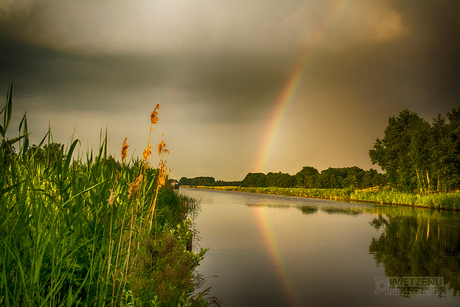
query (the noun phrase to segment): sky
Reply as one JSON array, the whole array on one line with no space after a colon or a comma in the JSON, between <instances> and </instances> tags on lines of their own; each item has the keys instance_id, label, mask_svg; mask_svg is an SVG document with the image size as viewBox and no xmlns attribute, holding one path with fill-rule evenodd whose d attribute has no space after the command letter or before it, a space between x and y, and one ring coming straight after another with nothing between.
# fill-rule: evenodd
<instances>
[{"instance_id":1,"label":"sky","mask_svg":"<svg viewBox=\"0 0 460 307\"><path fill-rule=\"evenodd\" d=\"M242 180L248 172L280 172L294 174L306 166L312 166L321 171L330 167L358 166L364 169L374 168L368 155L376 139L383 137L388 118L408 109L429 120L460 106L460 1L402 0L311 0L297 1L263 0L226 1L222 0L131 1L123 0L63 1L0 0L0 91L6 96L10 76L14 77L13 109L14 116L9 137L18 136L17 126L22 116L27 111L31 142L38 144L50 126L54 142L70 145L73 138L81 141L78 151L81 155L92 149L96 152L99 146L101 132L108 135L108 153L119 159L123 139L127 137L129 157L141 156L147 144L151 112L159 102L158 120L150 143L157 144L163 136L170 153L166 158L171 178L211 176L219 180ZM152 155L150 165L157 165L159 159Z\"/></svg>"}]
</instances>

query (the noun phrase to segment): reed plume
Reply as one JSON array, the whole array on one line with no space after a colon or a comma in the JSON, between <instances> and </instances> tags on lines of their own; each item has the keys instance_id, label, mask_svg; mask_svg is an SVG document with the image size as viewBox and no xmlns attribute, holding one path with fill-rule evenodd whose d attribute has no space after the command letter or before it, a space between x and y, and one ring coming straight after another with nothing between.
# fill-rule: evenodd
<instances>
[{"instance_id":1,"label":"reed plume","mask_svg":"<svg viewBox=\"0 0 460 307\"><path fill-rule=\"evenodd\" d=\"M151 150L151 148L154 146L152 145L148 146L143 152L143 158L142 158L145 162L146 163L152 153Z\"/></svg>"},{"instance_id":2,"label":"reed plume","mask_svg":"<svg viewBox=\"0 0 460 307\"><path fill-rule=\"evenodd\" d=\"M114 202L116 198L116 196L113 191L113 189L110 189L110 195L108 201L110 206L113 206Z\"/></svg>"},{"instance_id":3,"label":"reed plume","mask_svg":"<svg viewBox=\"0 0 460 307\"><path fill-rule=\"evenodd\" d=\"M151 151L152 145L150 145L151 132L154 128L153 125L158 123L159 118L158 117L158 111L160 104L158 103L154 109L150 116L151 121L150 126L148 139L147 146L143 153L143 159L145 163L144 166L144 175L145 173L145 169L147 166L147 161L149 158L152 152Z\"/></svg>"},{"instance_id":4,"label":"reed plume","mask_svg":"<svg viewBox=\"0 0 460 307\"><path fill-rule=\"evenodd\" d=\"M127 137L126 136L123 142L121 153L122 164L123 164L125 159L126 159L127 155L127 151L129 147L129 145L125 142L127 141Z\"/></svg>"},{"instance_id":5,"label":"reed plume","mask_svg":"<svg viewBox=\"0 0 460 307\"><path fill-rule=\"evenodd\" d=\"M158 188L159 188L165 185L167 173L166 165L166 161L161 161L160 164L159 175L157 183Z\"/></svg>"},{"instance_id":6,"label":"reed plume","mask_svg":"<svg viewBox=\"0 0 460 307\"><path fill-rule=\"evenodd\" d=\"M157 185L154 200L152 205L149 211L148 217L149 225L149 231L151 230L152 222L157 200L158 194L160 188L165 185L166 181L167 173L166 161L163 159L164 153L168 153L169 155L169 150L165 148L166 144L163 139L162 139L160 143L158 145L158 151L160 158L159 173L157 181ZM162 137L164 136L163 134Z\"/></svg>"},{"instance_id":7,"label":"reed plume","mask_svg":"<svg viewBox=\"0 0 460 307\"><path fill-rule=\"evenodd\" d=\"M157 123L159 119L157 115L158 115L158 112L157 111L160 105L161 104L157 104L154 110L151 114L150 119L151 117L151 128L152 130L152 125Z\"/></svg>"},{"instance_id":8,"label":"reed plume","mask_svg":"<svg viewBox=\"0 0 460 307\"><path fill-rule=\"evenodd\" d=\"M169 155L169 150L164 148L166 147L166 144L163 139L162 139L160 143L158 145L158 153L161 159L162 159L162 153L168 153ZM164 137L164 134L161 136Z\"/></svg>"},{"instance_id":9,"label":"reed plume","mask_svg":"<svg viewBox=\"0 0 460 307\"><path fill-rule=\"evenodd\" d=\"M143 174L140 174L135 180L135 181L129 184L129 192L128 197L130 200L132 196L137 193L139 187L143 180Z\"/></svg>"},{"instance_id":10,"label":"reed plume","mask_svg":"<svg viewBox=\"0 0 460 307\"><path fill-rule=\"evenodd\" d=\"M166 175L167 177L167 171L166 162L163 158L164 153L168 153L169 155L169 150L165 148L166 144L163 139L162 139L160 143L158 145L158 153L160 157L160 162L159 175L157 185L160 187L165 185ZM162 138L165 137L163 133Z\"/></svg>"}]
</instances>

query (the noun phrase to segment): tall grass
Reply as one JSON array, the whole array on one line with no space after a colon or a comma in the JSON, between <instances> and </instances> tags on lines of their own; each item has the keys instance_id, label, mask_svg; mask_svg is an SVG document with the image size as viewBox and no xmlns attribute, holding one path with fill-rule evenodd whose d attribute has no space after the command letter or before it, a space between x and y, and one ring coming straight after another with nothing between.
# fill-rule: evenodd
<instances>
[{"instance_id":1,"label":"tall grass","mask_svg":"<svg viewBox=\"0 0 460 307\"><path fill-rule=\"evenodd\" d=\"M4 116L0 182L0 306L149 306L208 305L207 291L193 295L197 287L194 271L204 256L205 248L196 253L185 248L193 235L190 227L191 221L187 217L195 207L192 201L177 194L171 188L161 188L167 175L164 169L152 168L149 164L150 135L154 120L152 117L146 155L141 159L125 161L128 147L125 139L122 149L122 163L107 157L107 137L103 139L97 154L87 153L85 159L81 157L71 160L79 140L74 141L53 162L48 153L45 161L39 160L28 149L27 121L25 115L21 124L22 136L8 141L6 134L12 107L7 98L7 104L3 110ZM18 155L6 147L20 140ZM12 87L7 96L12 96Z\"/></svg>"}]
</instances>

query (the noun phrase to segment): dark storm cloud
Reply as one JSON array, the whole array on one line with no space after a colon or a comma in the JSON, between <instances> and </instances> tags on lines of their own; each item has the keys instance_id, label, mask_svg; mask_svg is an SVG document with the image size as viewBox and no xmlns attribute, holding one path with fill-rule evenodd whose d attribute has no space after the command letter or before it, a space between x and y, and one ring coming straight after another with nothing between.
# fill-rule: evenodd
<instances>
[{"instance_id":1,"label":"dark storm cloud","mask_svg":"<svg viewBox=\"0 0 460 307\"><path fill-rule=\"evenodd\" d=\"M393 5L403 14L405 23L411 28L411 35L404 44L415 47L412 54L408 54L405 60L410 61L413 57L418 61L419 67L419 71L425 81L425 85L428 89L427 94L432 101L440 105L444 105L454 107L460 105L460 88L457 81L460 80L460 37L460 1L426 1L428 0L416 1L412 0L410 1L394 1Z\"/></svg>"},{"instance_id":2,"label":"dark storm cloud","mask_svg":"<svg viewBox=\"0 0 460 307\"><path fill-rule=\"evenodd\" d=\"M218 121L236 120L257 116L259 108L270 106L280 89L294 61L288 56L280 57L273 54L260 54L225 51L218 52L212 51L207 54L179 51L150 54L85 54L53 49L17 41L12 33L6 33L0 39L3 47L0 52L1 83L7 83L9 73L14 75L18 84L17 91L23 90L25 95L46 96L56 98L47 101L47 108L59 110L85 109L89 111L102 110L118 111L124 108L123 103L115 104L113 97L120 92L134 92L148 88L160 88L165 86L189 93L194 98L190 103L208 103L210 107L219 109L211 119Z\"/></svg>"},{"instance_id":3,"label":"dark storm cloud","mask_svg":"<svg viewBox=\"0 0 460 307\"><path fill-rule=\"evenodd\" d=\"M374 105L390 112L397 112L405 108L415 108L419 111L427 109L433 110L437 109L443 112L458 105L459 89L452 84L459 76L459 72L452 72L452 61L442 59L443 51L439 51L440 58L432 59L438 62L434 69L432 63L426 61L425 55L417 53L412 47L405 50L399 46L390 46L378 46L364 47L359 50L343 51L339 54L331 54L325 53L318 57L317 62L307 80L307 86L313 86L327 87L332 84L333 90L353 93L357 102ZM424 45L419 45L420 49Z\"/></svg>"},{"instance_id":4,"label":"dark storm cloud","mask_svg":"<svg viewBox=\"0 0 460 307\"><path fill-rule=\"evenodd\" d=\"M370 105L385 111L390 115L395 115L405 107L418 112L423 116L444 113L460 105L460 88L458 84L460 75L460 1L393 1L392 5L400 12L403 22L409 33L403 38L388 42L373 44L359 44L346 46L339 51L333 50L325 50L319 55L306 83L310 83L312 87L319 86L329 86L333 90L353 93L357 105Z\"/></svg>"},{"instance_id":5,"label":"dark storm cloud","mask_svg":"<svg viewBox=\"0 0 460 307\"><path fill-rule=\"evenodd\" d=\"M0 49L0 63L2 83L7 82L9 73L14 75L16 82L25 95L54 96L55 100L48 100L47 107L54 109L67 109L106 110L110 105L111 111L119 111L124 105L113 105L110 98L122 92L135 92L143 89L169 87L189 93L196 103L205 102L214 108L222 109L222 120L248 116L252 107L256 107L260 102L264 108L273 103L271 97L276 96L288 72L286 60L273 57L260 58L255 55L235 54L228 53L203 56L172 54L150 56L116 55L84 55L46 49L42 47L22 45L3 39L1 45L9 47ZM246 107L246 112L241 112L242 107Z\"/></svg>"},{"instance_id":6,"label":"dark storm cloud","mask_svg":"<svg viewBox=\"0 0 460 307\"><path fill-rule=\"evenodd\" d=\"M230 175L223 179L238 179L250 170L255 155L268 128L269 120L284 88L303 54L312 52L313 56L292 99L286 120L280 126L280 134L269 171L296 171L311 161L317 168L352 164L369 165L367 151L383 131L388 117L408 108L429 119L439 113L444 113L460 105L460 39L460 1L405 1L210 1L22 1L2 0L0 8L0 88L6 92L9 75L15 75L15 107L17 111L34 110L46 121L49 116L97 130L105 120L117 123L151 111L156 103L162 103L160 119L172 122L168 128L177 139L171 141L185 154L198 143L202 146L193 158L193 171L208 170L204 173L183 175L211 175L213 169L221 168ZM241 165L237 168L228 162L237 154ZM183 131L196 131L190 139L184 137ZM353 135L354 142L347 144L346 135ZM344 150L339 156L331 144ZM285 148L293 149L286 160ZM181 161L188 161L191 156L181 156ZM346 4L337 12L337 4Z\"/></svg>"}]
</instances>

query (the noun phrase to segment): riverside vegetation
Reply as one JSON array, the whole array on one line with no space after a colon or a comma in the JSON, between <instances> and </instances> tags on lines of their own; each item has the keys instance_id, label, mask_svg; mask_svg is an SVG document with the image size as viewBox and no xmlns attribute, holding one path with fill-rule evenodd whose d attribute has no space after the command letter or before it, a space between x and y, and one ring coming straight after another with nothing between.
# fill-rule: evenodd
<instances>
[{"instance_id":1,"label":"riverside vegetation","mask_svg":"<svg viewBox=\"0 0 460 307\"><path fill-rule=\"evenodd\" d=\"M248 173L242 181L232 182L215 181L213 177L181 178L180 185L213 187L217 189L273 194L323 198L330 199L363 201L390 204L397 204L456 210L460 210L460 140L460 107L449 112L445 116L439 115L430 123L415 113L405 109L396 117L390 117L382 139L377 138L373 148L368 153L373 164L377 164L385 173L379 173L376 169L364 170L357 167L329 168L320 172L313 167L307 166L293 176L285 173Z\"/></svg>"},{"instance_id":2,"label":"riverside vegetation","mask_svg":"<svg viewBox=\"0 0 460 307\"><path fill-rule=\"evenodd\" d=\"M388 190L378 191L367 190L341 189L318 189L296 188L268 187L251 187L229 186L189 186L199 188L220 190L225 191L232 191L256 193L289 196L293 196L346 201L367 202L381 204L404 205L418 207L422 207L460 211L460 191L428 194L421 194L401 192Z\"/></svg>"},{"instance_id":3,"label":"riverside vegetation","mask_svg":"<svg viewBox=\"0 0 460 307\"><path fill-rule=\"evenodd\" d=\"M123 143L120 163L107 154L107 134L102 135L98 153L89 152L83 157L72 158L79 140L74 140L68 148L53 142L50 130L38 145L29 146L29 134L26 115L22 117L19 127L19 136L8 140L7 133L12 115L12 104L13 82L8 87L6 106L1 111L3 123L0 127L2 139L0 150L0 306L206 306L220 303L217 299L209 296L209 289L197 292L204 279L195 271L207 250L202 248L197 252L192 251L189 245L194 234L192 217L197 213L198 207L193 200L177 194L174 190L165 186L167 171L164 154L169 153L163 140L158 146L160 164L158 168L152 168L148 162L151 154L150 135L158 119L158 104L151 114L149 136L142 158L127 160L127 138Z\"/></svg>"}]
</instances>

